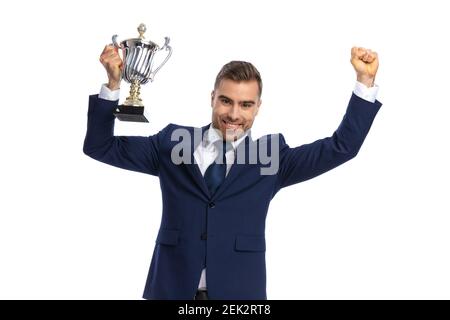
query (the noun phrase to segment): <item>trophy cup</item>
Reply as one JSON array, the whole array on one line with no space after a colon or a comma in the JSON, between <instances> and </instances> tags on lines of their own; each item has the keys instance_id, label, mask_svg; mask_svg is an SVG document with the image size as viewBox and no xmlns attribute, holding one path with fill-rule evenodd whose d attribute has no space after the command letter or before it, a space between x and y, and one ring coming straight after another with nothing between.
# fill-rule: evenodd
<instances>
[{"instance_id":1,"label":"trophy cup","mask_svg":"<svg viewBox=\"0 0 450 320\"><path fill-rule=\"evenodd\" d=\"M140 94L140 86L147 83L149 81L153 81L155 75L170 57L172 53L172 49L169 45L170 38L165 37L165 43L161 48L153 42L144 40L144 34L147 28L143 23L138 26L139 38L133 38L122 41L118 44L116 35L112 36L112 41L115 47L122 50L123 62L122 75L122 79L131 84L130 88L130 92L124 103L116 108L113 113L120 121L142 122L149 122L144 114L144 106ZM167 56L157 68L153 68L153 62L156 52L165 50L168 51Z\"/></svg>"}]
</instances>

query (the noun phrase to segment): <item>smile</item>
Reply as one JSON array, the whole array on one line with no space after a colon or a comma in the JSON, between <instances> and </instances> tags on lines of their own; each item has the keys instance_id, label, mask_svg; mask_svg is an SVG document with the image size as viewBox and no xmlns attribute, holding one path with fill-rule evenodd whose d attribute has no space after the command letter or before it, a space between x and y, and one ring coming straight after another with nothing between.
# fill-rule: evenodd
<instances>
[{"instance_id":1,"label":"smile","mask_svg":"<svg viewBox=\"0 0 450 320\"><path fill-rule=\"evenodd\" d=\"M240 128L242 126L239 124L233 124L228 122L224 120L222 120L223 124L224 124L226 129L236 130Z\"/></svg>"}]
</instances>

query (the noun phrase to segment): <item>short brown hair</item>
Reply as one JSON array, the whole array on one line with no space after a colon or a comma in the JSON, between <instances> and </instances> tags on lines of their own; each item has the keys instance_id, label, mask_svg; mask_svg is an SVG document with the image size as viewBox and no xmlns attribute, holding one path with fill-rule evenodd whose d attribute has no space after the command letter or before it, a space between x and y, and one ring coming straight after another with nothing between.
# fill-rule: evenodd
<instances>
[{"instance_id":1,"label":"short brown hair","mask_svg":"<svg viewBox=\"0 0 450 320\"><path fill-rule=\"evenodd\" d=\"M243 81L247 81L256 80L258 84L259 90L259 97L261 97L262 91L262 80L259 72L250 62L240 61L231 61L223 66L216 78L214 88L216 90L222 80L226 79L238 82Z\"/></svg>"}]
</instances>

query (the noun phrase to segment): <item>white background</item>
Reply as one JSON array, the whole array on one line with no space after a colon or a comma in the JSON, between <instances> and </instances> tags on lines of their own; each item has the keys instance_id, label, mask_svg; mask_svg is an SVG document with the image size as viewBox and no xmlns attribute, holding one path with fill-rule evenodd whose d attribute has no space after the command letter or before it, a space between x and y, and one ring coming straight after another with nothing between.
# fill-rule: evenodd
<instances>
[{"instance_id":1,"label":"white background","mask_svg":"<svg viewBox=\"0 0 450 320\"><path fill-rule=\"evenodd\" d=\"M371 47L380 54L380 67L376 81L380 87L379 100L384 103L358 156L340 167L317 178L282 190L272 202L267 220L267 290L269 299L450 299L450 207L447 199L449 187L449 45L450 23L446 1L167 1L123 1L24 1L2 2L0 10L1 72L0 260L0 299L141 299L161 215L160 189L157 178L104 165L85 156L82 148L86 127L88 95L97 93L107 77L97 57L116 32L120 39L135 37L138 23L145 22L148 27L147 37L162 45L164 36L170 36L174 52L153 83L142 88L143 98L151 117L150 124L116 123L116 135L146 135L155 133L169 122L197 126L207 125L210 119L210 94L216 74L224 63L234 59L252 61L260 71L264 81L263 104L254 126L253 135L282 132L291 147L331 135L341 120L354 85L355 75L349 60L351 46ZM122 84L121 101L125 98L129 86Z\"/></svg>"}]
</instances>

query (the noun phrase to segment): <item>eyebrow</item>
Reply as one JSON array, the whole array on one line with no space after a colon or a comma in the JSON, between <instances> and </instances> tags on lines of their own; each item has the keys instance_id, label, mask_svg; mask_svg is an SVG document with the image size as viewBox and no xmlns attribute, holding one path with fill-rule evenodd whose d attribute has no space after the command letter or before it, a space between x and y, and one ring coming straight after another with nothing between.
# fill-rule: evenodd
<instances>
[{"instance_id":1,"label":"eyebrow","mask_svg":"<svg viewBox=\"0 0 450 320\"><path fill-rule=\"evenodd\" d=\"M228 100L232 102L234 102L233 99L230 98L224 95L219 95L219 99L224 99ZM246 103L255 104L255 101L251 100L245 100L240 102L241 103Z\"/></svg>"}]
</instances>

